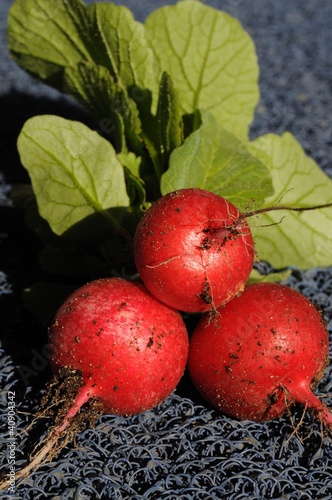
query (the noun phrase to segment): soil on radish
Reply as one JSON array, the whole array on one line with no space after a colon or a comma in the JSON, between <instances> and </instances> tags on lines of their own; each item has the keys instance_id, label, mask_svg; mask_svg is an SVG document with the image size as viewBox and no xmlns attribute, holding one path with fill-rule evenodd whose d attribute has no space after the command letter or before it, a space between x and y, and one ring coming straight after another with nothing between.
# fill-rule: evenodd
<instances>
[{"instance_id":1,"label":"soil on radish","mask_svg":"<svg viewBox=\"0 0 332 500\"><path fill-rule=\"evenodd\" d=\"M205 303L206 304L212 304L213 299L210 292L212 290L208 281L205 281L203 285L203 290L201 294L199 294L199 296Z\"/></svg>"}]
</instances>

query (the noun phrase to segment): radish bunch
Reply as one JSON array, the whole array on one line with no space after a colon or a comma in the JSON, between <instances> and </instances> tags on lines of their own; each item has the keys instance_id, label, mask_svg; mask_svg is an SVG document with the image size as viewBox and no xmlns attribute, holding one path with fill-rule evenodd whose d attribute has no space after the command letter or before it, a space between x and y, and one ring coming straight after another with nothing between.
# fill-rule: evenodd
<instances>
[{"instance_id":1,"label":"radish bunch","mask_svg":"<svg viewBox=\"0 0 332 500\"><path fill-rule=\"evenodd\" d=\"M193 383L204 398L220 411L235 418L261 420L276 418L297 401L314 410L327 426L332 426L332 414L311 390L323 375L328 359L328 333L321 314L305 297L284 285L267 283L247 284L254 262L254 243L246 217L226 199L201 189L189 188L176 191L163 197L149 209L138 224L134 240L134 256L141 283L120 278L105 278L88 283L69 296L57 312L50 328L49 341L50 363L55 376L65 370L78 375L80 382L75 398L67 403L66 411L51 430L48 440L23 471L17 472L17 479L28 475L31 469L43 463L58 446L59 441L71 428L85 403L96 399L102 412L129 415L149 409L162 402L175 389L187 366ZM201 317L189 342L188 335L182 313L200 313Z\"/></svg>"}]
</instances>

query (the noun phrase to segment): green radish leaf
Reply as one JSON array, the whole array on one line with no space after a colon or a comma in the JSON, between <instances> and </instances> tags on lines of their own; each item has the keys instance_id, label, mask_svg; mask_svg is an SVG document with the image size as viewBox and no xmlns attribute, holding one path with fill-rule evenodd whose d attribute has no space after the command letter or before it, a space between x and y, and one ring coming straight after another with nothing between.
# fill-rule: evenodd
<instances>
[{"instance_id":1,"label":"green radish leaf","mask_svg":"<svg viewBox=\"0 0 332 500\"><path fill-rule=\"evenodd\" d=\"M109 275L111 270L115 268L120 269L125 268L129 271L136 272L130 247L127 242L115 237L109 230L100 240L84 241L87 235L79 234L76 242L57 235L52 231L47 221L39 215L36 199L31 184L26 185L15 185L13 189L12 198L15 206L25 211L25 221L28 227L36 233L43 246L39 252L39 261L41 269L47 273L57 276L65 276L75 278L75 283L78 277L87 281ZM122 224L132 235L144 210L149 206L145 203L141 206L138 202L127 210ZM124 154L118 156L126 171L125 163L133 165L139 161L130 153L127 158Z\"/></svg>"},{"instance_id":2,"label":"green radish leaf","mask_svg":"<svg viewBox=\"0 0 332 500\"><path fill-rule=\"evenodd\" d=\"M146 146L148 150L153 163L155 180L154 183L159 185L162 174L167 170L169 158L172 151L183 143L183 125L181 108L176 90L170 76L164 71L160 81L158 102L156 114L154 115L146 108L141 110L143 129L142 135Z\"/></svg>"},{"instance_id":3,"label":"green radish leaf","mask_svg":"<svg viewBox=\"0 0 332 500\"><path fill-rule=\"evenodd\" d=\"M154 54L145 38L144 26L135 20L130 10L125 7L112 4L97 2L88 7L92 28L91 37L99 54L103 57L101 63L108 68L115 81L120 83L127 88L130 96L134 101L139 102L146 99L157 100L160 71Z\"/></svg>"},{"instance_id":4,"label":"green radish leaf","mask_svg":"<svg viewBox=\"0 0 332 500\"><path fill-rule=\"evenodd\" d=\"M12 199L15 207L19 208L25 211L25 222L30 229L36 234L41 242L45 245L64 246L68 246L68 241L55 234L51 229L46 219L42 218L38 210L37 201L31 183L29 184L18 184L13 187L12 195Z\"/></svg>"},{"instance_id":5,"label":"green radish leaf","mask_svg":"<svg viewBox=\"0 0 332 500\"><path fill-rule=\"evenodd\" d=\"M248 281L249 283L266 282L277 282L277 283L285 280L290 276L292 271L289 269L282 270L278 272L275 272L267 274L261 274L258 270L254 269L253 269L251 273Z\"/></svg>"},{"instance_id":6,"label":"green radish leaf","mask_svg":"<svg viewBox=\"0 0 332 500\"><path fill-rule=\"evenodd\" d=\"M137 107L134 101L129 98L127 91L116 82L107 69L103 66L99 66L91 62L80 62L76 66L72 66L65 69L64 78L65 82L64 84L65 90L81 102L96 119L102 132L110 138L116 150L126 152L129 148L139 154L143 153L141 133L141 124Z\"/></svg>"},{"instance_id":7,"label":"green radish leaf","mask_svg":"<svg viewBox=\"0 0 332 500\"><path fill-rule=\"evenodd\" d=\"M63 90L63 72L66 67L75 66L80 62L89 61L107 68L115 82L127 89L132 99L139 102L144 99L157 100L160 71L153 53L145 38L144 26L135 20L129 9L112 4L96 3L87 6L80 0L15 0L8 17L8 43L10 52L14 60L23 68L51 85Z\"/></svg>"},{"instance_id":8,"label":"green radish leaf","mask_svg":"<svg viewBox=\"0 0 332 500\"><path fill-rule=\"evenodd\" d=\"M183 143L183 125L181 108L177 92L171 78L168 73L164 72L161 79L157 112L156 118L156 122L159 141L158 141L160 149L160 161L163 167L163 171L167 170L169 158L172 151Z\"/></svg>"},{"instance_id":9,"label":"green radish leaf","mask_svg":"<svg viewBox=\"0 0 332 500\"><path fill-rule=\"evenodd\" d=\"M130 197L130 204L139 208L146 209L146 195L144 183L140 176L141 158L137 157L131 152L126 154L124 153L119 154L118 157L124 169L127 187L127 191Z\"/></svg>"},{"instance_id":10,"label":"green radish leaf","mask_svg":"<svg viewBox=\"0 0 332 500\"><path fill-rule=\"evenodd\" d=\"M129 198L126 191L123 167L119 161L113 148L110 143L81 123L54 116L45 115L32 118L25 123L18 140L18 149L23 166L28 170L41 216L47 220L53 232L58 235L66 234L74 238L81 238L95 236L110 229L123 233L121 222L129 205Z\"/></svg>"},{"instance_id":11,"label":"green radish leaf","mask_svg":"<svg viewBox=\"0 0 332 500\"><path fill-rule=\"evenodd\" d=\"M216 193L226 198L243 210L254 197L257 206L262 205L266 197L273 192L269 171L263 163L249 152L243 143L219 124L213 116L205 112L202 116L203 123L199 129L194 132L187 138L182 146L174 150L170 158L170 164L169 168L162 177L161 183L162 195L174 190L189 187L199 187Z\"/></svg>"},{"instance_id":12,"label":"green radish leaf","mask_svg":"<svg viewBox=\"0 0 332 500\"><path fill-rule=\"evenodd\" d=\"M166 6L156 10L149 15L145 23L146 36L162 68L169 73L179 93L183 113L192 114L198 109L209 110L224 127L242 140L248 140L248 128L252 121L254 112L259 96L257 59L253 42L237 20L229 15L195 0L184 0L173 6Z\"/></svg>"},{"instance_id":13,"label":"green radish leaf","mask_svg":"<svg viewBox=\"0 0 332 500\"><path fill-rule=\"evenodd\" d=\"M292 265L302 269L307 269L311 267L332 266L332 208L327 208L301 212L283 211L272 211L248 220L253 230L258 258L268 262L277 269ZM280 136L269 134L262 136L248 144L249 149L257 158L262 160L270 170L274 187L274 194L265 200L265 206L284 205L295 207L306 207L324 204L332 203L332 182L322 171L312 158L307 156L301 146L292 134L285 133ZM265 229L264 225L271 226Z\"/></svg>"},{"instance_id":14,"label":"green radish leaf","mask_svg":"<svg viewBox=\"0 0 332 500\"><path fill-rule=\"evenodd\" d=\"M90 23L86 13L86 8L81 0L62 1L58 0L15 0L9 12L8 23L8 45L12 58L24 69L57 88L62 89L62 77L63 69L69 65L75 64L81 60L91 60L91 48L88 43L89 37Z\"/></svg>"}]
</instances>

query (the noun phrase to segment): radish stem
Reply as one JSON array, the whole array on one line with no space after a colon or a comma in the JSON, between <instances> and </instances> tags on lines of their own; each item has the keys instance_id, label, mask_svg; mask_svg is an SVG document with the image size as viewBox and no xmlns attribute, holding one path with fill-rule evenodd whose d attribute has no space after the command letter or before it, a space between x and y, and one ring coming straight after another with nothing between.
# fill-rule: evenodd
<instances>
[{"instance_id":1,"label":"radish stem","mask_svg":"<svg viewBox=\"0 0 332 500\"><path fill-rule=\"evenodd\" d=\"M63 432L68 426L72 420L86 402L94 396L94 388L90 386L82 386L74 400L72 405L59 426L51 429L49 435L48 435L46 444L41 448L25 467L16 473L15 476L16 481L26 478L34 468L39 466L46 462L48 457L60 439ZM10 486L9 480L0 481L0 492Z\"/></svg>"},{"instance_id":2,"label":"radish stem","mask_svg":"<svg viewBox=\"0 0 332 500\"><path fill-rule=\"evenodd\" d=\"M320 418L327 426L332 427L332 415L328 408L311 390L308 386L301 386L296 388L292 394L291 390L290 393L293 397L295 401L305 406L309 409L315 410Z\"/></svg>"}]
</instances>

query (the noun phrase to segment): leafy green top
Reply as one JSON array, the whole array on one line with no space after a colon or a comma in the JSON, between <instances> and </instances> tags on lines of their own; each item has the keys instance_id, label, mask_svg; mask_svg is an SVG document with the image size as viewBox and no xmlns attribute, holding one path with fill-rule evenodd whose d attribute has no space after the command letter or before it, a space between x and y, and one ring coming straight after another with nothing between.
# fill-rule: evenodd
<instances>
[{"instance_id":1,"label":"leafy green top","mask_svg":"<svg viewBox=\"0 0 332 500\"><path fill-rule=\"evenodd\" d=\"M165 6L153 12L144 24L137 22L127 8L108 3L97 2L87 6L80 0L15 0L8 18L8 46L13 59L29 73L73 97L91 113L95 120L95 131L80 123L53 116L33 117L24 126L17 143L22 163L30 174L33 192L21 189L17 199L29 206L30 220L46 244L41 259L45 270L60 269L59 260L62 254L63 273L70 273L66 260L84 262L92 277L110 267L131 269L130 241L142 213L161 195L179 188L196 186L210 190L228 198L243 210L253 205L257 208L277 204L282 196L289 206L304 206L332 202L331 181L304 152L294 137L288 132L280 137L268 134L251 142L247 136L259 96L257 59L253 42L237 20L223 12L207 6L197 0L183 0L173 6ZM279 211L249 220L253 227L258 257L279 268L295 265L305 268L331 265L332 217L327 209L302 214L289 212L281 224Z\"/></svg>"},{"instance_id":2,"label":"leafy green top","mask_svg":"<svg viewBox=\"0 0 332 500\"><path fill-rule=\"evenodd\" d=\"M243 140L247 140L249 126L253 118L253 113L259 97L258 80L258 65L254 46L250 37L242 28L237 20L225 13L212 8L194 0L184 0L173 6L167 6L153 12L147 19L145 24L146 36L161 67L171 75L179 94L183 113L190 114L202 109L209 111L222 126Z\"/></svg>"}]
</instances>

